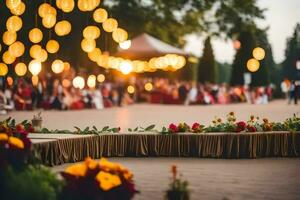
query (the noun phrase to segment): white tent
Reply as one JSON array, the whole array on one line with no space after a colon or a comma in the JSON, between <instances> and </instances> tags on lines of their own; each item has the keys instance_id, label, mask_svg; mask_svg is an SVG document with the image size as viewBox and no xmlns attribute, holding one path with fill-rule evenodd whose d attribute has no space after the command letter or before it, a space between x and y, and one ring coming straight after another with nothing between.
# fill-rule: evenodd
<instances>
[{"instance_id":1,"label":"white tent","mask_svg":"<svg viewBox=\"0 0 300 200\"><path fill-rule=\"evenodd\" d=\"M162 56L166 54L176 54L185 56L187 53L180 49L172 46L157 39L145 33L136 37L131 40L131 46L129 49L125 50L119 48L117 53L114 55L116 56L129 59L136 59L143 60L148 59L154 57Z\"/></svg>"}]
</instances>

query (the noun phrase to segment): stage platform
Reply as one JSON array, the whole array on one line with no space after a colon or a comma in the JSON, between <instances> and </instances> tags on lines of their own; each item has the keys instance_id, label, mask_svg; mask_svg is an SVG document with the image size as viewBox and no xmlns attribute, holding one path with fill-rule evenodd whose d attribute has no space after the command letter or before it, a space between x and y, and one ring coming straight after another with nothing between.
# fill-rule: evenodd
<instances>
[{"instance_id":1,"label":"stage platform","mask_svg":"<svg viewBox=\"0 0 300 200\"><path fill-rule=\"evenodd\" d=\"M33 149L36 155L40 157L43 163L50 166L68 163L83 161L85 157L89 156L93 158L108 157L187 157L210 158L222 158L227 159L272 157L300 157L300 133L280 132L269 132L265 133L186 133L169 135L165 135L154 133L120 133L112 134L90 135L60 134L43 134L31 133L29 136L33 143Z\"/></svg>"}]
</instances>

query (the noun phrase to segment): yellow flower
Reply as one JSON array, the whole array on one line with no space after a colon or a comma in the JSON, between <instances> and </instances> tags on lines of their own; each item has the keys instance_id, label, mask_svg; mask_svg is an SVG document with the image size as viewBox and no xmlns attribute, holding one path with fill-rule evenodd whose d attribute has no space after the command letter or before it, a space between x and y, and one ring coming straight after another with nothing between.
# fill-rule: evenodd
<instances>
[{"instance_id":1,"label":"yellow flower","mask_svg":"<svg viewBox=\"0 0 300 200\"><path fill-rule=\"evenodd\" d=\"M221 123L223 121L221 120L223 119L219 118L217 119L218 123Z\"/></svg>"},{"instance_id":2,"label":"yellow flower","mask_svg":"<svg viewBox=\"0 0 300 200\"><path fill-rule=\"evenodd\" d=\"M85 176L87 170L87 166L85 164L81 163L77 164L75 164L66 168L65 171L67 173L71 175L78 176L83 176L81 177Z\"/></svg>"},{"instance_id":3,"label":"yellow flower","mask_svg":"<svg viewBox=\"0 0 300 200\"><path fill-rule=\"evenodd\" d=\"M85 160L85 164L88 168L92 170L96 169L96 168L98 165L97 161L94 160L89 157L88 156Z\"/></svg>"},{"instance_id":4,"label":"yellow flower","mask_svg":"<svg viewBox=\"0 0 300 200\"><path fill-rule=\"evenodd\" d=\"M111 189L120 185L121 185L121 181L119 177L116 175L111 174L103 171L102 171L97 174L96 179L99 183L102 190L107 191Z\"/></svg>"},{"instance_id":5,"label":"yellow flower","mask_svg":"<svg viewBox=\"0 0 300 200\"><path fill-rule=\"evenodd\" d=\"M100 161L100 168L104 170L115 170L116 168L116 164L113 163L108 161L107 159L103 158L101 158Z\"/></svg>"},{"instance_id":6,"label":"yellow flower","mask_svg":"<svg viewBox=\"0 0 300 200\"><path fill-rule=\"evenodd\" d=\"M0 141L7 141L8 139L8 135L5 133L0 133Z\"/></svg>"},{"instance_id":7,"label":"yellow flower","mask_svg":"<svg viewBox=\"0 0 300 200\"><path fill-rule=\"evenodd\" d=\"M8 143L20 149L23 149L24 148L24 144L23 141L16 137L12 137L14 136L10 137L9 136Z\"/></svg>"}]
</instances>

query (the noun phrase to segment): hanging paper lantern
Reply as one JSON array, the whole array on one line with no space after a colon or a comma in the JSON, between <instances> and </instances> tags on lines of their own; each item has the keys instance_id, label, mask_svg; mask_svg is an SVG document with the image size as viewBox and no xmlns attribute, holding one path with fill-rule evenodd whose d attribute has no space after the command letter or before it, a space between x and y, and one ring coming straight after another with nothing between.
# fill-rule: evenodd
<instances>
[{"instance_id":1,"label":"hanging paper lantern","mask_svg":"<svg viewBox=\"0 0 300 200\"><path fill-rule=\"evenodd\" d=\"M44 27L49 29L53 27L54 27L54 26L56 22L56 16L51 14L46 14L44 18L42 19L42 23Z\"/></svg>"},{"instance_id":2,"label":"hanging paper lantern","mask_svg":"<svg viewBox=\"0 0 300 200\"><path fill-rule=\"evenodd\" d=\"M101 50L98 48L94 48L94 50L88 53L88 56L91 61L95 62L98 60L101 55Z\"/></svg>"},{"instance_id":3,"label":"hanging paper lantern","mask_svg":"<svg viewBox=\"0 0 300 200\"><path fill-rule=\"evenodd\" d=\"M131 46L131 40L128 40L124 41L120 43L119 42L119 46L120 48L125 50L130 48Z\"/></svg>"},{"instance_id":4,"label":"hanging paper lantern","mask_svg":"<svg viewBox=\"0 0 300 200\"><path fill-rule=\"evenodd\" d=\"M18 63L15 67L15 73L19 76L24 76L26 74L27 70L27 66L23 63Z\"/></svg>"},{"instance_id":5,"label":"hanging paper lantern","mask_svg":"<svg viewBox=\"0 0 300 200\"><path fill-rule=\"evenodd\" d=\"M108 18L107 20L103 22L102 26L105 31L108 32L112 32L116 30L118 26L118 24L117 20L116 20L112 18Z\"/></svg>"},{"instance_id":6,"label":"hanging paper lantern","mask_svg":"<svg viewBox=\"0 0 300 200\"><path fill-rule=\"evenodd\" d=\"M43 35L42 31L38 28L32 28L34 29L30 30L29 35L29 40L33 43L38 43L43 39Z\"/></svg>"},{"instance_id":7,"label":"hanging paper lantern","mask_svg":"<svg viewBox=\"0 0 300 200\"><path fill-rule=\"evenodd\" d=\"M49 4L48 3L44 3L40 5L38 9L38 13L41 18L43 18L48 14L56 16L57 14L57 13L56 9Z\"/></svg>"},{"instance_id":8,"label":"hanging paper lantern","mask_svg":"<svg viewBox=\"0 0 300 200\"><path fill-rule=\"evenodd\" d=\"M127 91L129 94L133 94L135 91L135 90L134 86L130 85L127 87Z\"/></svg>"},{"instance_id":9,"label":"hanging paper lantern","mask_svg":"<svg viewBox=\"0 0 300 200\"><path fill-rule=\"evenodd\" d=\"M87 80L87 84L89 88L95 88L96 84L96 76L94 75L90 75Z\"/></svg>"},{"instance_id":10,"label":"hanging paper lantern","mask_svg":"<svg viewBox=\"0 0 300 200\"><path fill-rule=\"evenodd\" d=\"M8 72L8 68L6 64L4 63L0 63L0 76L5 76Z\"/></svg>"},{"instance_id":11,"label":"hanging paper lantern","mask_svg":"<svg viewBox=\"0 0 300 200\"><path fill-rule=\"evenodd\" d=\"M71 66L70 63L66 62L64 62L64 69L62 70L66 71L70 70Z\"/></svg>"},{"instance_id":12,"label":"hanging paper lantern","mask_svg":"<svg viewBox=\"0 0 300 200\"><path fill-rule=\"evenodd\" d=\"M100 3L100 0L78 0L78 4L77 5L79 9L80 10L84 12L87 11L91 11L95 9Z\"/></svg>"},{"instance_id":13,"label":"hanging paper lantern","mask_svg":"<svg viewBox=\"0 0 300 200\"><path fill-rule=\"evenodd\" d=\"M29 70L32 74L32 75L37 76L40 72L42 68L41 66L41 62L40 62L37 60L32 60L29 64L28 68Z\"/></svg>"},{"instance_id":14,"label":"hanging paper lantern","mask_svg":"<svg viewBox=\"0 0 300 200\"><path fill-rule=\"evenodd\" d=\"M10 51L6 51L2 56L2 58L3 62L7 64L11 64L15 62L16 57L15 57L8 52Z\"/></svg>"},{"instance_id":15,"label":"hanging paper lantern","mask_svg":"<svg viewBox=\"0 0 300 200\"><path fill-rule=\"evenodd\" d=\"M255 72L259 69L260 65L259 61L253 58L251 60L250 58L247 62L247 69L251 72Z\"/></svg>"},{"instance_id":16,"label":"hanging paper lantern","mask_svg":"<svg viewBox=\"0 0 300 200\"><path fill-rule=\"evenodd\" d=\"M8 31L12 31L15 32L19 31L22 27L22 19L18 16L12 16L10 17L9 17L6 23L6 27Z\"/></svg>"},{"instance_id":17,"label":"hanging paper lantern","mask_svg":"<svg viewBox=\"0 0 300 200\"><path fill-rule=\"evenodd\" d=\"M120 43L126 41L128 38L128 34L126 30L125 32L125 30L121 28L117 28L112 34L112 36L115 42L116 41L118 43Z\"/></svg>"},{"instance_id":18,"label":"hanging paper lantern","mask_svg":"<svg viewBox=\"0 0 300 200\"><path fill-rule=\"evenodd\" d=\"M11 9L15 8L19 6L21 2L21 0L6 0L6 6L10 9Z\"/></svg>"},{"instance_id":19,"label":"hanging paper lantern","mask_svg":"<svg viewBox=\"0 0 300 200\"><path fill-rule=\"evenodd\" d=\"M30 49L30 56L35 59L39 58L40 56L41 58L42 48L41 46L36 44L37 45L33 45Z\"/></svg>"},{"instance_id":20,"label":"hanging paper lantern","mask_svg":"<svg viewBox=\"0 0 300 200\"><path fill-rule=\"evenodd\" d=\"M84 12L87 11L88 11L88 5L86 0L78 0L77 7L78 5L79 10Z\"/></svg>"},{"instance_id":21,"label":"hanging paper lantern","mask_svg":"<svg viewBox=\"0 0 300 200\"><path fill-rule=\"evenodd\" d=\"M73 81L73 86L76 88L83 89L85 85L85 81L84 78L80 77L82 76L77 76L73 79L72 83Z\"/></svg>"},{"instance_id":22,"label":"hanging paper lantern","mask_svg":"<svg viewBox=\"0 0 300 200\"><path fill-rule=\"evenodd\" d=\"M48 54L46 50L45 49L41 49L41 53L40 54L36 59L41 62L45 62L47 60L48 56Z\"/></svg>"},{"instance_id":23,"label":"hanging paper lantern","mask_svg":"<svg viewBox=\"0 0 300 200\"><path fill-rule=\"evenodd\" d=\"M71 86L71 81L68 79L63 79L62 84L63 87L68 88Z\"/></svg>"},{"instance_id":24,"label":"hanging paper lantern","mask_svg":"<svg viewBox=\"0 0 300 200\"><path fill-rule=\"evenodd\" d=\"M150 91L154 88L153 87L152 83L148 82L149 83L146 83L144 87L146 91Z\"/></svg>"},{"instance_id":25,"label":"hanging paper lantern","mask_svg":"<svg viewBox=\"0 0 300 200\"><path fill-rule=\"evenodd\" d=\"M97 65L101 67L108 68L108 66L109 56L105 54L101 55L97 60Z\"/></svg>"},{"instance_id":26,"label":"hanging paper lantern","mask_svg":"<svg viewBox=\"0 0 300 200\"><path fill-rule=\"evenodd\" d=\"M98 38L99 38L100 34L100 29L96 26L87 26L83 31L83 37L87 39L94 40Z\"/></svg>"},{"instance_id":27,"label":"hanging paper lantern","mask_svg":"<svg viewBox=\"0 0 300 200\"><path fill-rule=\"evenodd\" d=\"M10 45L16 41L17 36L16 32L9 31L5 31L7 32L4 32L2 39L3 39L3 43L7 45Z\"/></svg>"},{"instance_id":28,"label":"hanging paper lantern","mask_svg":"<svg viewBox=\"0 0 300 200\"><path fill-rule=\"evenodd\" d=\"M105 81L105 76L103 74L99 74L97 77L97 81L101 83Z\"/></svg>"},{"instance_id":29,"label":"hanging paper lantern","mask_svg":"<svg viewBox=\"0 0 300 200\"><path fill-rule=\"evenodd\" d=\"M64 62L60 60L54 60L51 66L52 71L57 74L63 72L64 68Z\"/></svg>"},{"instance_id":30,"label":"hanging paper lantern","mask_svg":"<svg viewBox=\"0 0 300 200\"><path fill-rule=\"evenodd\" d=\"M25 3L21 2L17 7L10 9L11 13L18 16L22 15L25 11L26 7Z\"/></svg>"},{"instance_id":31,"label":"hanging paper lantern","mask_svg":"<svg viewBox=\"0 0 300 200\"><path fill-rule=\"evenodd\" d=\"M61 8L64 12L68 13L72 11L74 9L75 5L74 0L61 0L60 5L60 10Z\"/></svg>"},{"instance_id":32,"label":"hanging paper lantern","mask_svg":"<svg viewBox=\"0 0 300 200\"><path fill-rule=\"evenodd\" d=\"M61 8L61 4L62 0L56 0L56 5L60 10Z\"/></svg>"},{"instance_id":33,"label":"hanging paper lantern","mask_svg":"<svg viewBox=\"0 0 300 200\"><path fill-rule=\"evenodd\" d=\"M88 52L92 52L95 48L96 47L96 43L95 40L83 39L81 42L81 46L82 50L88 53Z\"/></svg>"},{"instance_id":34,"label":"hanging paper lantern","mask_svg":"<svg viewBox=\"0 0 300 200\"><path fill-rule=\"evenodd\" d=\"M71 31L71 26L70 22L69 22L65 20L58 22L55 26L55 31L58 36L63 36L68 35Z\"/></svg>"},{"instance_id":35,"label":"hanging paper lantern","mask_svg":"<svg viewBox=\"0 0 300 200\"><path fill-rule=\"evenodd\" d=\"M253 52L253 57L257 60L263 60L265 56L265 52L263 48L259 47L258 47L254 49Z\"/></svg>"},{"instance_id":36,"label":"hanging paper lantern","mask_svg":"<svg viewBox=\"0 0 300 200\"><path fill-rule=\"evenodd\" d=\"M49 40L46 45L46 48L48 52L53 54L57 52L58 52L59 48L59 43L55 40Z\"/></svg>"},{"instance_id":37,"label":"hanging paper lantern","mask_svg":"<svg viewBox=\"0 0 300 200\"><path fill-rule=\"evenodd\" d=\"M23 55L25 51L25 47L23 43L18 41L14 43L11 46L10 45L8 50L10 54L11 55L15 57L19 57Z\"/></svg>"},{"instance_id":38,"label":"hanging paper lantern","mask_svg":"<svg viewBox=\"0 0 300 200\"><path fill-rule=\"evenodd\" d=\"M107 20L108 16L108 14L106 10L102 8L98 8L98 9L94 11L93 16L93 17L95 21L95 22L100 23L102 23Z\"/></svg>"},{"instance_id":39,"label":"hanging paper lantern","mask_svg":"<svg viewBox=\"0 0 300 200\"><path fill-rule=\"evenodd\" d=\"M132 63L131 61L127 60L126 60L121 63L120 64L120 70L123 74L127 75L128 74L133 70Z\"/></svg>"}]
</instances>

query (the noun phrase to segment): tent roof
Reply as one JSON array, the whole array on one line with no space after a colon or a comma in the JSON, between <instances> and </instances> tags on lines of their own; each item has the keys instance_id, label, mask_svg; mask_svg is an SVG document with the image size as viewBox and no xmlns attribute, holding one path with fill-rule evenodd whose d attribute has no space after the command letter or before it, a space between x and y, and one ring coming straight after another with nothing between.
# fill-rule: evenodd
<instances>
[{"instance_id":1,"label":"tent roof","mask_svg":"<svg viewBox=\"0 0 300 200\"><path fill-rule=\"evenodd\" d=\"M142 34L136 37L131 40L131 46L129 49L125 50L118 48L118 51L115 56L117 56L130 59L142 59L140 60L147 59L153 57L155 57L162 56L166 54L172 54L170 53L181 55L187 55L187 53L180 49L172 46L157 39L145 33Z\"/></svg>"}]
</instances>

